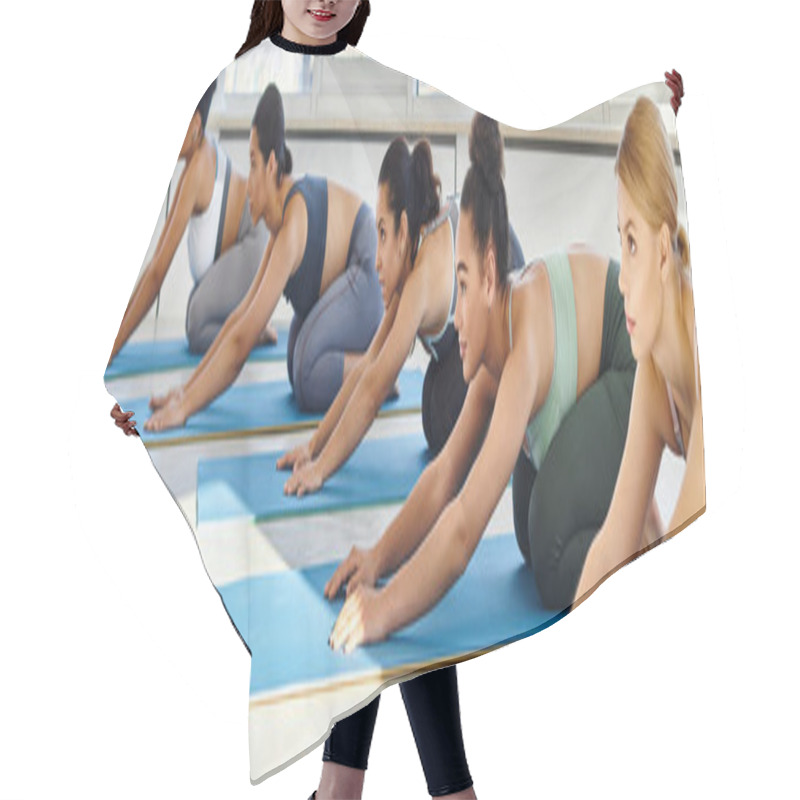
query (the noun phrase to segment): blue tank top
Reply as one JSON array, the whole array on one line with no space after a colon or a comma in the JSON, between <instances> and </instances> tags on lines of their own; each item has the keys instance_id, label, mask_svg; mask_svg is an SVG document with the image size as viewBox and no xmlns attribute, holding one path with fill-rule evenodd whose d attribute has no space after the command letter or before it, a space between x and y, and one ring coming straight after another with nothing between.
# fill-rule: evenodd
<instances>
[{"instance_id":1,"label":"blue tank top","mask_svg":"<svg viewBox=\"0 0 800 800\"><path fill-rule=\"evenodd\" d=\"M305 317L319 298L326 247L328 206L327 179L309 175L301 178L295 182L287 195L283 210L284 216L287 205L296 192L300 192L305 202L307 213L307 234L305 250L299 267L289 279L283 293L299 317Z\"/></svg>"}]
</instances>

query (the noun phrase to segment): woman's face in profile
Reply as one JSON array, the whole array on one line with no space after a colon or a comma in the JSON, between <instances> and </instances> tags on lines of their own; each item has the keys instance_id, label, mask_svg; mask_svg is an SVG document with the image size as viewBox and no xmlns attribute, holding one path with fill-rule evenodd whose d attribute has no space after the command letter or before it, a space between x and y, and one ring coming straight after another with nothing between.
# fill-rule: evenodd
<instances>
[{"instance_id":1,"label":"woman's face in profile","mask_svg":"<svg viewBox=\"0 0 800 800\"><path fill-rule=\"evenodd\" d=\"M351 21L357 9L359 0L281 0L284 16L284 31L287 27L287 23L296 30L308 37L315 39L324 40L333 37Z\"/></svg>"}]
</instances>

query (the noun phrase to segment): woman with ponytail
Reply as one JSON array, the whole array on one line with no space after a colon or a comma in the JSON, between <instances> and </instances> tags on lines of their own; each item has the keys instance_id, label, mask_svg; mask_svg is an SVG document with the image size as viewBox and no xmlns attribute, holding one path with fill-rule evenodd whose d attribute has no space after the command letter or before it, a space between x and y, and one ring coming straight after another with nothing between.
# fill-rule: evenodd
<instances>
[{"instance_id":1,"label":"woman with ponytail","mask_svg":"<svg viewBox=\"0 0 800 800\"><path fill-rule=\"evenodd\" d=\"M509 273L509 219L504 183L503 144L497 121L476 113L469 137L470 166L464 183L456 248L458 295L455 318L465 379L469 386L462 413L441 453L425 470L398 515L374 547L349 558L336 570L325 592L331 597L347 584L347 598L332 632L330 646L348 651L360 644L381 640L429 611L463 573L512 475L515 527L522 556L533 569L541 598L548 607L562 610L571 604L587 550L608 509L625 439L635 369L618 283L619 266L615 261L578 247L546 255L513 276ZM384 588L374 588L379 579L394 574Z\"/></svg>"},{"instance_id":2,"label":"woman with ponytail","mask_svg":"<svg viewBox=\"0 0 800 800\"><path fill-rule=\"evenodd\" d=\"M399 136L390 144L380 168L376 212L378 239L376 264L385 308L383 319L365 355L352 371L311 440L286 454L278 463L278 468L295 468L284 490L299 496L316 491L348 458L366 434L386 396L392 388L416 337L431 355L424 382L422 414L423 426L431 450L438 451L446 440L460 412L466 392L453 320L456 299L455 240L458 210L454 200L440 208L440 181L434 170L430 144L422 138L411 151L405 139ZM403 683L400 687L419 749L429 788L438 796L442 787L450 787L450 794L472 786L462 741L455 666L451 666ZM374 729L380 696L367 706L335 725L325 745L321 789L349 780L347 797L360 790Z\"/></svg>"},{"instance_id":3,"label":"woman with ponytail","mask_svg":"<svg viewBox=\"0 0 800 800\"><path fill-rule=\"evenodd\" d=\"M660 461L665 446L685 459L686 467L678 499L667 530L673 536L705 510L704 454L701 397L689 247L686 231L677 218L678 193L672 154L658 108L648 99L640 98L629 115L617 155L618 220L622 249L619 285L624 298L627 326L637 364L629 430L612 504L604 523L589 552L574 600L580 601L617 568L656 542L642 537L642 524L653 495Z\"/></svg>"},{"instance_id":4,"label":"woman with ponytail","mask_svg":"<svg viewBox=\"0 0 800 800\"><path fill-rule=\"evenodd\" d=\"M354 193L325 178L307 175L295 180L292 176L292 155L285 141L284 105L278 88L270 83L257 105L250 134L250 170L247 189L254 224L263 218L271 238L249 292L221 330L214 343L185 386L151 402L156 411L145 424L145 429L157 431L185 424L186 419L204 407L233 383L272 315L283 292L296 312L289 331L287 358L288 375L299 409L312 412L327 411L351 369L366 349L380 323L383 312L375 267L376 237L374 215L369 206Z\"/></svg>"}]
</instances>

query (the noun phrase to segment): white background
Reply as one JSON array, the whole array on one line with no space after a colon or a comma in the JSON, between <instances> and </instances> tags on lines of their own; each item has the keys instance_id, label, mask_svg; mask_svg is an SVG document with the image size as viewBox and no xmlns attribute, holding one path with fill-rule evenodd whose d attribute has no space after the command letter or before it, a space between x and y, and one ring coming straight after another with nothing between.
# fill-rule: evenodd
<instances>
[{"instance_id":1,"label":"white background","mask_svg":"<svg viewBox=\"0 0 800 800\"><path fill-rule=\"evenodd\" d=\"M688 210L703 387L708 511L683 534L617 574L570 617L539 635L459 667L463 726L470 765L479 797L797 797L797 639L796 598L798 442L796 408L798 174L796 28L773 1L756 4L569 2L376 0L361 46L366 53L516 127L545 128L678 67L687 93L677 121ZM204 571L190 531L139 443L114 429L101 375L150 237L196 97L233 57L248 28L250 0L7 3L2 12L2 314L0 321L5 390L0 397L3 459L0 578L0 798L82 797L306 798L319 780L319 750L254 789L248 780L247 715L249 661ZM364 798L426 797L425 786L398 690L383 695Z\"/></svg>"}]
</instances>

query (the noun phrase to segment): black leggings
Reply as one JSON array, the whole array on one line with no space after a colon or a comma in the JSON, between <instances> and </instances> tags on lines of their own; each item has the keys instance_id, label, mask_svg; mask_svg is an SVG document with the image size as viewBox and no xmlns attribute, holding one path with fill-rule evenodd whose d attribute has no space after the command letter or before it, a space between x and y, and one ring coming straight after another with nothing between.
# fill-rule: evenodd
<instances>
[{"instance_id":1,"label":"black leggings","mask_svg":"<svg viewBox=\"0 0 800 800\"><path fill-rule=\"evenodd\" d=\"M456 670L455 665L430 672L399 684L422 765L430 795L436 797L464 790L473 784L467 764L461 728ZM364 708L335 724L324 748L323 760L366 771L370 748L380 700L379 696Z\"/></svg>"},{"instance_id":2,"label":"black leggings","mask_svg":"<svg viewBox=\"0 0 800 800\"><path fill-rule=\"evenodd\" d=\"M562 421L537 472L525 454L520 452L514 473L512 488L515 532L520 549L527 564L532 568L541 598L546 607L563 610L572 604L589 547L604 521L613 495L626 439L636 365L625 326L624 309L617 285L619 265L612 261L608 270L604 311L600 376L578 399Z\"/></svg>"}]
</instances>

